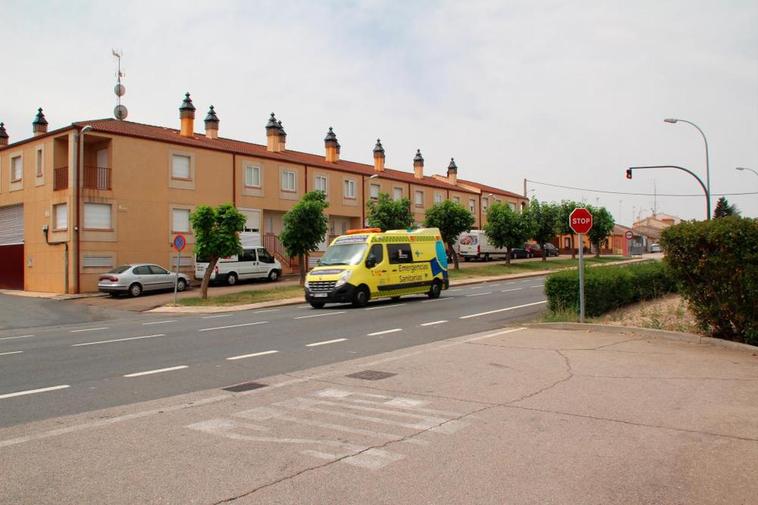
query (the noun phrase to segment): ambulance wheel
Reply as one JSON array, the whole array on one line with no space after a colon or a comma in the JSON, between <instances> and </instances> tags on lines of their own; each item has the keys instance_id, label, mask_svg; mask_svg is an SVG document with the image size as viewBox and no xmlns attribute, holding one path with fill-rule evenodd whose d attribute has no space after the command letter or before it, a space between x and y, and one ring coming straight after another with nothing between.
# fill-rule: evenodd
<instances>
[{"instance_id":1,"label":"ambulance wheel","mask_svg":"<svg viewBox=\"0 0 758 505\"><path fill-rule=\"evenodd\" d=\"M442 288L440 281L436 280L435 280L431 286L431 287L428 293L429 298L434 299L439 298Z\"/></svg>"},{"instance_id":2,"label":"ambulance wheel","mask_svg":"<svg viewBox=\"0 0 758 505\"><path fill-rule=\"evenodd\" d=\"M368 303L370 296L368 289L364 286L363 286L356 289L353 296L352 305L355 307L365 307Z\"/></svg>"},{"instance_id":3,"label":"ambulance wheel","mask_svg":"<svg viewBox=\"0 0 758 505\"><path fill-rule=\"evenodd\" d=\"M313 308L318 309L320 309L324 307L326 303L322 302L310 302L310 304Z\"/></svg>"}]
</instances>

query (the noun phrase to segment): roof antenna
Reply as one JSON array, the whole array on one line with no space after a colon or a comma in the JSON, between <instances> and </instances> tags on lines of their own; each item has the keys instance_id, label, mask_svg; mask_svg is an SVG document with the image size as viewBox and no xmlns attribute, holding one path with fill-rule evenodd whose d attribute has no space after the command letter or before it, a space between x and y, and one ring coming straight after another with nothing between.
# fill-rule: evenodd
<instances>
[{"instance_id":1,"label":"roof antenna","mask_svg":"<svg viewBox=\"0 0 758 505\"><path fill-rule=\"evenodd\" d=\"M114 92L117 97L117 105L114 109L113 113L115 118L119 120L124 120L128 115L127 107L121 104L121 97L125 95L126 89L121 80L125 75L121 70L121 58L124 51L112 49L112 54L117 60L117 83L114 88Z\"/></svg>"}]
</instances>

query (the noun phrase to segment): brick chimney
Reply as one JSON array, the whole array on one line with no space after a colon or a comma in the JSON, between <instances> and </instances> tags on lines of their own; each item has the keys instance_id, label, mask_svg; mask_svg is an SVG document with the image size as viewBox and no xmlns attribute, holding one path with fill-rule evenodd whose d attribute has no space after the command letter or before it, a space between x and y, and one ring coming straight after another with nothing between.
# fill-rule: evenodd
<instances>
[{"instance_id":1,"label":"brick chimney","mask_svg":"<svg viewBox=\"0 0 758 505\"><path fill-rule=\"evenodd\" d=\"M9 137L4 126L4 123L0 122L0 147L5 146L7 146L9 142Z\"/></svg>"},{"instance_id":2,"label":"brick chimney","mask_svg":"<svg viewBox=\"0 0 758 505\"><path fill-rule=\"evenodd\" d=\"M278 148L280 152L286 150L286 137L287 135L283 127L282 121L280 119L278 122Z\"/></svg>"},{"instance_id":3,"label":"brick chimney","mask_svg":"<svg viewBox=\"0 0 758 505\"><path fill-rule=\"evenodd\" d=\"M333 131L333 127L329 127L328 132L324 140L325 141L326 157L326 162L335 162L339 161L340 147L336 135Z\"/></svg>"},{"instance_id":4,"label":"brick chimney","mask_svg":"<svg viewBox=\"0 0 758 505\"><path fill-rule=\"evenodd\" d=\"M385 152L380 140L381 139L377 139L377 142L373 150L374 166L375 172L383 172L385 165Z\"/></svg>"},{"instance_id":5,"label":"brick chimney","mask_svg":"<svg viewBox=\"0 0 758 505\"><path fill-rule=\"evenodd\" d=\"M38 136L47 133L48 129L48 123L43 112L43 108L39 108L36 116L33 122L33 132L34 136Z\"/></svg>"},{"instance_id":6,"label":"brick chimney","mask_svg":"<svg viewBox=\"0 0 758 505\"><path fill-rule=\"evenodd\" d=\"M449 183L455 185L457 184L457 166L455 163L454 158L451 157L450 163L447 170L447 178Z\"/></svg>"},{"instance_id":7,"label":"brick chimney","mask_svg":"<svg viewBox=\"0 0 758 505\"><path fill-rule=\"evenodd\" d=\"M186 137L192 137L194 134L194 128L195 108L190 97L190 93L187 92L181 106L179 107L181 124L180 135Z\"/></svg>"},{"instance_id":8,"label":"brick chimney","mask_svg":"<svg viewBox=\"0 0 758 505\"><path fill-rule=\"evenodd\" d=\"M204 120L205 128L205 134L207 138L212 139L218 139L218 130L220 121L214 109L214 105L210 105L209 110Z\"/></svg>"},{"instance_id":9,"label":"brick chimney","mask_svg":"<svg viewBox=\"0 0 758 505\"><path fill-rule=\"evenodd\" d=\"M279 123L276 118L274 112L272 112L268 121L265 127L266 131L267 143L267 151L272 152L279 152Z\"/></svg>"},{"instance_id":10,"label":"brick chimney","mask_svg":"<svg viewBox=\"0 0 758 505\"><path fill-rule=\"evenodd\" d=\"M415 179L423 179L424 175L423 176L424 159L419 149L418 148L413 160L414 174Z\"/></svg>"}]
</instances>

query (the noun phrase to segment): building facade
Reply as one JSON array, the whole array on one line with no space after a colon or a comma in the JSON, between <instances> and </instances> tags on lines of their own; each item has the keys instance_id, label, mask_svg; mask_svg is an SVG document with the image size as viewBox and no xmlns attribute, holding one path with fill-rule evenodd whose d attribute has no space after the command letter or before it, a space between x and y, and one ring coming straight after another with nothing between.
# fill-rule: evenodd
<instances>
[{"instance_id":1,"label":"building facade","mask_svg":"<svg viewBox=\"0 0 758 505\"><path fill-rule=\"evenodd\" d=\"M278 242L283 216L307 191L324 190L329 202L329 236L336 236L364 224L367 203L383 192L395 198L409 198L415 220L422 223L426 209L443 200L458 201L472 212L477 227L483 226L488 206L501 201L521 209L528 200L515 193L457 178L458 168L452 159L445 176L426 175L420 150L413 159L413 173L384 167L384 149L379 140L373 150L373 165L340 160L340 144L331 127L326 135L324 155L287 150L285 129L272 113L266 126L266 145L223 138L218 135L220 121L212 105L205 118L205 133L195 133L195 108L188 93L180 108L180 129L175 129L112 119L81 121L51 132L41 108L33 123L33 136L13 143L0 123L0 287L45 292L72 293L95 291L99 275L117 265L132 262L150 262L175 266L177 256L170 245L176 232L186 235L189 247L179 259L182 270L193 270L191 247L194 242L188 214L199 204L233 203L247 218L242 243L262 243L288 268L296 267Z\"/></svg>"}]
</instances>

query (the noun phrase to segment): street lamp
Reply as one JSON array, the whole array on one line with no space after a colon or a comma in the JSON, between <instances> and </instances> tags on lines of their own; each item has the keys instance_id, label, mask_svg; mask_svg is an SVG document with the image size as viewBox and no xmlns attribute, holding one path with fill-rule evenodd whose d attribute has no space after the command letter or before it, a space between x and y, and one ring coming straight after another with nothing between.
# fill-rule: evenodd
<instances>
[{"instance_id":1,"label":"street lamp","mask_svg":"<svg viewBox=\"0 0 758 505\"><path fill-rule=\"evenodd\" d=\"M736 167L736 170L743 171L747 170L752 172L758 176L758 171L755 170L751 168L743 167Z\"/></svg>"},{"instance_id":2,"label":"street lamp","mask_svg":"<svg viewBox=\"0 0 758 505\"><path fill-rule=\"evenodd\" d=\"M663 120L668 123L675 124L678 122L682 122L688 124L692 126L698 130L702 136L705 144L706 164L706 182L708 205L707 204L709 217L710 218L711 203L710 198L711 193L710 184L709 157L709 153L707 140L705 135L701 128L694 123L690 121L683 119L671 118L667 118Z\"/></svg>"}]
</instances>

